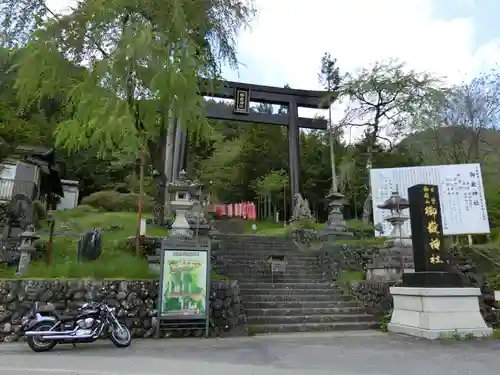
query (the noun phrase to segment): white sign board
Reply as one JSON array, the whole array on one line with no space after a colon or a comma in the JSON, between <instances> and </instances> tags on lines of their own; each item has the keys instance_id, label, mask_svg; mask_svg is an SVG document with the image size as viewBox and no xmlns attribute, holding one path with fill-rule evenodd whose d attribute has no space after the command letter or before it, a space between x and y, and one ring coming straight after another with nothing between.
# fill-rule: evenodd
<instances>
[{"instance_id":1,"label":"white sign board","mask_svg":"<svg viewBox=\"0 0 500 375\"><path fill-rule=\"evenodd\" d=\"M392 229L392 225L383 219L390 215L390 211L378 209L377 205L382 203L391 196L392 192L397 190L402 197L408 198L408 187L420 184L432 184L438 186L441 205L443 232L446 235L490 233L490 231L480 166L479 164L458 164L451 165L374 169L370 170L370 180L373 204L374 224L381 223L384 229L384 234L377 233L376 236L387 235ZM404 225L406 233L411 234L409 219ZM406 210L407 216L410 213Z\"/></svg>"}]
</instances>

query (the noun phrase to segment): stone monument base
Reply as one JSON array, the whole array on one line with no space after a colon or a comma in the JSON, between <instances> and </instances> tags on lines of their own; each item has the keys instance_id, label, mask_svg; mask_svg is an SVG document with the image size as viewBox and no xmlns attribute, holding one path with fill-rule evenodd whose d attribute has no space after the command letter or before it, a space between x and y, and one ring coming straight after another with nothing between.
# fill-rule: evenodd
<instances>
[{"instance_id":1,"label":"stone monument base","mask_svg":"<svg viewBox=\"0 0 500 375\"><path fill-rule=\"evenodd\" d=\"M467 278L462 273L442 271L427 271L423 272L417 272L403 275L403 287L430 288L437 287L440 288L459 288L468 286Z\"/></svg>"},{"instance_id":2,"label":"stone monument base","mask_svg":"<svg viewBox=\"0 0 500 375\"><path fill-rule=\"evenodd\" d=\"M394 307L391 320L388 326L388 331L433 340L443 338L457 333L462 335L471 334L477 337L485 337L491 335L493 331L485 322L480 312L478 298L481 293L479 288L428 288L406 287L391 287L390 291L394 301Z\"/></svg>"},{"instance_id":3,"label":"stone monument base","mask_svg":"<svg viewBox=\"0 0 500 375\"><path fill-rule=\"evenodd\" d=\"M392 282L401 280L402 274L407 273L413 273L415 269L411 268L401 268L401 264L392 262L385 265L375 264L371 264L367 265L367 271L366 280L371 281L379 281Z\"/></svg>"}]
</instances>

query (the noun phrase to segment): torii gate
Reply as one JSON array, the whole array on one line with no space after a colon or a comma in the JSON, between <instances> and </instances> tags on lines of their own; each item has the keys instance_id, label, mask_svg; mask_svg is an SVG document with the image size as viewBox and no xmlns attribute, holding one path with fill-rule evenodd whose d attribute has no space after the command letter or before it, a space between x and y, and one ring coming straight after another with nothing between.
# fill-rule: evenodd
<instances>
[{"instance_id":1,"label":"torii gate","mask_svg":"<svg viewBox=\"0 0 500 375\"><path fill-rule=\"evenodd\" d=\"M200 95L218 98L234 100L234 107L207 102L206 107L208 118L285 126L288 128L289 179L291 203L296 193L301 193L300 176L300 147L299 128L316 129L326 130L328 125L326 120L320 119L303 118L298 116L298 107L318 109L329 93L325 91L313 91L274 87L227 81L211 84L207 81L200 81ZM173 131L167 137L165 172L168 181L173 181L178 175L181 170L186 168L188 152L187 148L188 142L187 131L182 129L178 120ZM250 110L250 101L286 106L289 110L287 115L259 113Z\"/></svg>"}]
</instances>

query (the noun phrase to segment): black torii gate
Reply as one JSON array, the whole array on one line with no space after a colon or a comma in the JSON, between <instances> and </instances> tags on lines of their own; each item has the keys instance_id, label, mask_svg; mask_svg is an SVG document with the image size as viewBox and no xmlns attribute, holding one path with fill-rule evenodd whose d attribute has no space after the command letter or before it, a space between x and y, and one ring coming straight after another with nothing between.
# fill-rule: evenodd
<instances>
[{"instance_id":1,"label":"black torii gate","mask_svg":"<svg viewBox=\"0 0 500 375\"><path fill-rule=\"evenodd\" d=\"M207 117L222 120L229 120L274 125L287 126L288 131L289 172L291 203L296 193L301 193L300 178L300 147L299 128L327 130L327 121L323 119L302 118L298 116L298 107L318 109L328 95L327 91L315 91L265 86L229 81L224 81L213 83L206 81L200 81L200 95L224 99L234 99L234 108L212 102L206 102ZM171 181L176 177L181 170L186 168L187 154L187 135L178 122L172 137L167 142L166 171L167 179ZM250 110L250 101L285 106L289 109L287 115L259 113Z\"/></svg>"}]
</instances>

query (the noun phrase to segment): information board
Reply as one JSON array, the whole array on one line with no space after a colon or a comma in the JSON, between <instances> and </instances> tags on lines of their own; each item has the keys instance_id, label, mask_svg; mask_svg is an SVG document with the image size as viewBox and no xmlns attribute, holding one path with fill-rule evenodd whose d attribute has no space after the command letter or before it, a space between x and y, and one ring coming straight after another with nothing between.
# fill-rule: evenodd
<instances>
[{"instance_id":1,"label":"information board","mask_svg":"<svg viewBox=\"0 0 500 375\"><path fill-rule=\"evenodd\" d=\"M187 318L191 317L196 318L204 318L207 314L208 279L207 275L208 267L208 252L195 249L190 250L176 249L164 249L164 256L162 264L162 276L160 313L162 317L173 316Z\"/></svg>"},{"instance_id":2,"label":"information board","mask_svg":"<svg viewBox=\"0 0 500 375\"><path fill-rule=\"evenodd\" d=\"M211 265L210 260L211 241L201 243L193 240L179 240L166 238L162 242L160 256L160 280L158 301L157 330L157 337L160 337L160 331L179 330L194 330L203 329L207 338L209 334L210 314L209 300L211 283L210 276ZM150 262L153 257L149 257Z\"/></svg>"},{"instance_id":3,"label":"information board","mask_svg":"<svg viewBox=\"0 0 500 375\"><path fill-rule=\"evenodd\" d=\"M390 211L378 209L377 205L382 203L390 197L392 192L397 190L402 197L408 198L408 187L420 184L430 184L438 186L440 194L440 202L442 215L443 235L470 234L489 233L490 231L481 172L480 164L456 164L452 165L428 166L378 169L371 169L370 174L374 223L381 223L383 227L383 233L376 233L376 236L386 235L392 231L392 225L383 219L390 215ZM404 225L406 233L411 234L409 219Z\"/></svg>"}]
</instances>

